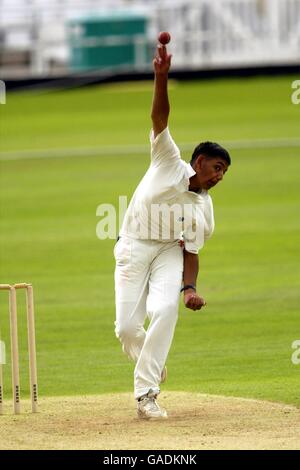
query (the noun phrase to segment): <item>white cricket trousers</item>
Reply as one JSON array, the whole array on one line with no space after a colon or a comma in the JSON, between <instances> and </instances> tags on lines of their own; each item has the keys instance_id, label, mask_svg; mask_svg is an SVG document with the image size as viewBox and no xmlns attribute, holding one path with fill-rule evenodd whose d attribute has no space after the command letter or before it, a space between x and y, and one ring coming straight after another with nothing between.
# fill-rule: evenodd
<instances>
[{"instance_id":1,"label":"white cricket trousers","mask_svg":"<svg viewBox=\"0 0 300 470\"><path fill-rule=\"evenodd\" d=\"M160 391L161 374L165 365L172 341L178 316L178 309L183 271L183 251L177 242L163 242L147 240L140 240L122 236L115 245L114 252L116 262L115 277L116 312L115 332L121 343L124 351L136 364L134 374L134 395L136 399L146 394L151 388L157 395ZM147 315L150 321L148 328L144 330L144 325Z\"/></svg>"}]
</instances>

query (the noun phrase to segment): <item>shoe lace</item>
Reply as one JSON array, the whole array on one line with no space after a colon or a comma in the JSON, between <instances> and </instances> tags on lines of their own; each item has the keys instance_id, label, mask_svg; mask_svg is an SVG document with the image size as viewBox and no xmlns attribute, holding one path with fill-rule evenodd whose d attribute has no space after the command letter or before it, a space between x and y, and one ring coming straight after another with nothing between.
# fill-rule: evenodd
<instances>
[{"instance_id":1,"label":"shoe lace","mask_svg":"<svg viewBox=\"0 0 300 470\"><path fill-rule=\"evenodd\" d=\"M160 408L157 402L156 401L156 396L149 396L147 401L148 401L148 405L151 410L154 411L160 411Z\"/></svg>"},{"instance_id":2,"label":"shoe lace","mask_svg":"<svg viewBox=\"0 0 300 470\"><path fill-rule=\"evenodd\" d=\"M148 405L149 408L151 408L151 410L156 410L154 411L160 410L158 403L156 402L157 394L155 394L152 390L148 390L150 391L138 401L144 401L146 405Z\"/></svg>"}]
</instances>

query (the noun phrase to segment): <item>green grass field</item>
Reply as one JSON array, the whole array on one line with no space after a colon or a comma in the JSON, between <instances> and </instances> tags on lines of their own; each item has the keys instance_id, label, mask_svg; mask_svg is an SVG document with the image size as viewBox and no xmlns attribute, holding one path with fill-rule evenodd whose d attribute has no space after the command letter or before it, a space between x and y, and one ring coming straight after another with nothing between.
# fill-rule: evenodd
<instances>
[{"instance_id":1,"label":"green grass field","mask_svg":"<svg viewBox=\"0 0 300 470\"><path fill-rule=\"evenodd\" d=\"M267 399L300 405L299 389L300 367L291 363L292 342L300 337L299 306L300 294L299 239L299 203L300 147L278 147L274 147L235 149L231 151L233 163L223 182L212 191L215 208L216 232L200 255L199 290L209 305L203 312L191 312L180 305L180 317L168 362L169 378L163 390L178 390ZM0 187L1 205L0 238L1 253L0 283L33 282L35 293L39 384L40 395L70 395L128 391L133 387L133 366L122 353L120 345L114 335L113 240L101 241L96 238L96 208L101 202L117 204L119 195L130 196L149 165L149 154L144 151L133 155L116 154L94 156L0 160ZM64 92L8 94L6 106L0 106L1 132L0 152L57 148L148 145L152 83L139 83L88 88ZM176 142L196 144L202 140L283 139L299 137L299 106L292 106L290 98L292 77L171 84L171 112L170 127ZM22 360L21 385L23 396L28 395L24 295L21 291L19 304ZM0 320L1 334L9 350L7 293L0 292ZM10 368L5 366L6 397L10 392ZM183 152L183 157L189 159L189 152Z\"/></svg>"}]
</instances>

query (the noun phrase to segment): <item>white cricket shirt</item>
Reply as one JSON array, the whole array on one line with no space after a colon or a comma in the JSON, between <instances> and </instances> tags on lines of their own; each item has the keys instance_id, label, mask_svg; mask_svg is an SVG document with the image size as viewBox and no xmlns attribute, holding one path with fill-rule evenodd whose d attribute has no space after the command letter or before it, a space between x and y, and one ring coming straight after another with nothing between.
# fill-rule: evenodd
<instances>
[{"instance_id":1,"label":"white cricket shirt","mask_svg":"<svg viewBox=\"0 0 300 470\"><path fill-rule=\"evenodd\" d=\"M125 215L119 236L126 236L137 239L157 240L167 242L184 239L186 251L197 254L204 244L205 240L210 237L214 229L213 203L211 198L206 190L196 193L189 190L189 179L196 173L190 165L181 159L180 152L172 138L167 127L154 139L153 129L150 133L151 151L151 162L150 166L133 195Z\"/></svg>"}]
</instances>

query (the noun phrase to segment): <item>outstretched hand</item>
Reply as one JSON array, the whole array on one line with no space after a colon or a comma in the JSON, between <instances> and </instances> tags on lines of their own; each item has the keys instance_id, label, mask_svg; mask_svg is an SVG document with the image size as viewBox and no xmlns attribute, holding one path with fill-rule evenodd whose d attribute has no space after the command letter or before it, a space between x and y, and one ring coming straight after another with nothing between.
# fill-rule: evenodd
<instances>
[{"instance_id":1,"label":"outstretched hand","mask_svg":"<svg viewBox=\"0 0 300 470\"><path fill-rule=\"evenodd\" d=\"M184 302L186 307L195 311L195 310L199 310L204 306L206 306L206 303L204 299L194 292L186 292L184 296Z\"/></svg>"},{"instance_id":2,"label":"outstretched hand","mask_svg":"<svg viewBox=\"0 0 300 470\"><path fill-rule=\"evenodd\" d=\"M167 49L165 45L158 44L160 45L157 46L157 50L153 63L155 74L167 74L170 68L172 55L167 53Z\"/></svg>"}]
</instances>

